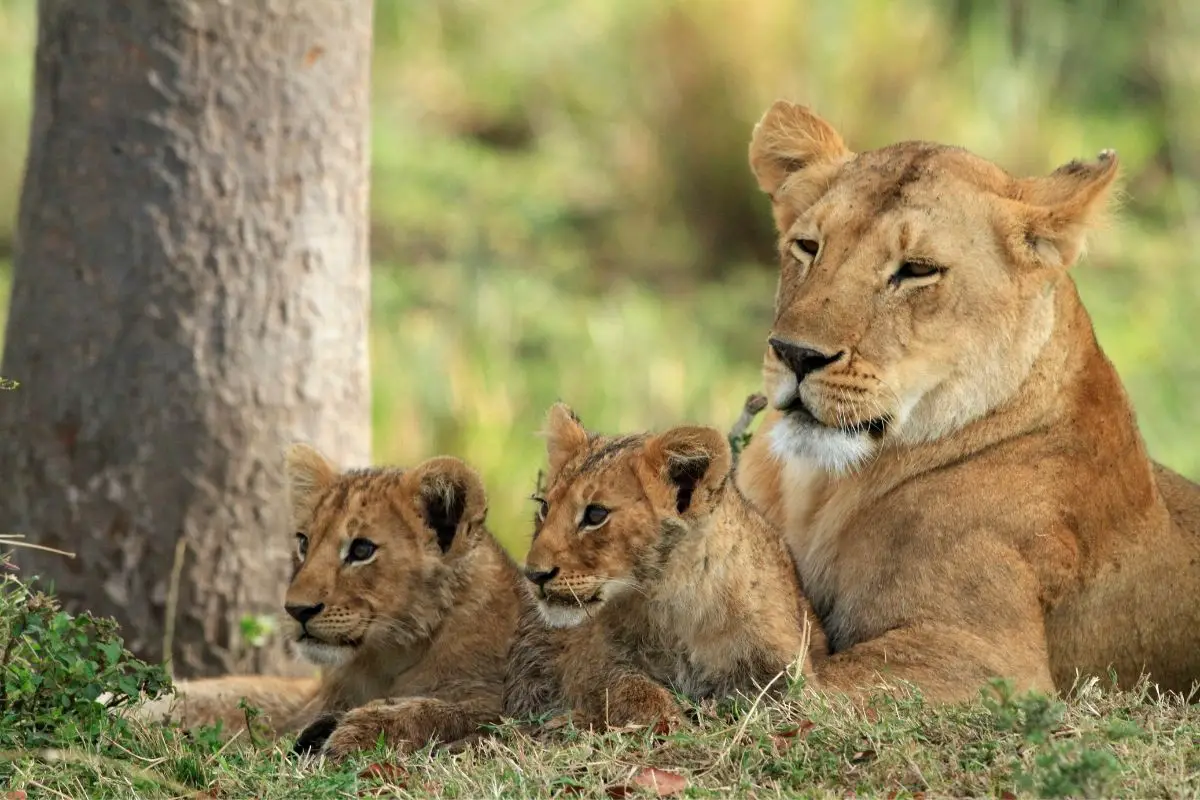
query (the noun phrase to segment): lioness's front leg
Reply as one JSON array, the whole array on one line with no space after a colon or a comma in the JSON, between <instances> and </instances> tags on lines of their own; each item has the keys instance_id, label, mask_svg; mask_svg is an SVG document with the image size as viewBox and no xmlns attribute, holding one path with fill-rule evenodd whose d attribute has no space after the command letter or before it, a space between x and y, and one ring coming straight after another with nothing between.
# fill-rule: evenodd
<instances>
[{"instance_id":1,"label":"lioness's front leg","mask_svg":"<svg viewBox=\"0 0 1200 800\"><path fill-rule=\"evenodd\" d=\"M893 629L875 638L861 642L814 665L818 689L842 692L860 700L887 684L903 681L914 684L929 702L955 702L972 699L989 680L997 677L1012 679L1020 690L1054 691L1044 636L1029 631L1020 636L1014 632L986 637L969 630L946 625L924 623Z\"/></svg>"},{"instance_id":2,"label":"lioness's front leg","mask_svg":"<svg viewBox=\"0 0 1200 800\"><path fill-rule=\"evenodd\" d=\"M297 740L297 749L311 750L319 746L321 753L335 759L341 759L356 751L372 749L382 735L387 744L404 753L416 751L429 744L453 742L474 733L483 725L499 721L500 714L493 703L448 702L434 698L398 698L376 701L337 716L328 715L315 721ZM324 735L323 744L317 741Z\"/></svg>"}]
</instances>

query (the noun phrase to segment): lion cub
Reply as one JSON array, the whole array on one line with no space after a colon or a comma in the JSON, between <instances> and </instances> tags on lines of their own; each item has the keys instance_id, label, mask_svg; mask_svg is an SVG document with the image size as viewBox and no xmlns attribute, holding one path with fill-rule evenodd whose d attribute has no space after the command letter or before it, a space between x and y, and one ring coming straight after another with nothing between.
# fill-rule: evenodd
<instances>
[{"instance_id":1,"label":"lion cub","mask_svg":"<svg viewBox=\"0 0 1200 800\"><path fill-rule=\"evenodd\" d=\"M529 597L512 650L504 694L504 715L518 718L566 711L584 725L669 724L679 720L679 709L669 688L694 698L785 688L777 676L801 656L821 658L826 654L825 636L800 590L792 562L779 534L744 499L731 480L731 449L722 433L707 427L679 427L660 434L607 437L588 433L570 408L558 403L548 413L548 487L538 502L533 538L525 569Z\"/></svg>"},{"instance_id":2,"label":"lion cub","mask_svg":"<svg viewBox=\"0 0 1200 800\"><path fill-rule=\"evenodd\" d=\"M295 748L300 751L318 749L334 758L374 746L381 733L392 746L413 751L433 741L454 741L499 718L506 659L518 618L520 577L515 564L485 528L486 494L478 475L457 458L435 457L411 469L363 469L340 472L310 446L294 445L287 454L294 536L293 574L285 602L293 648L309 661L327 667L320 681L238 676L183 683L174 716L191 726L234 717L240 696L264 708L277 735L300 731Z\"/></svg>"}]
</instances>

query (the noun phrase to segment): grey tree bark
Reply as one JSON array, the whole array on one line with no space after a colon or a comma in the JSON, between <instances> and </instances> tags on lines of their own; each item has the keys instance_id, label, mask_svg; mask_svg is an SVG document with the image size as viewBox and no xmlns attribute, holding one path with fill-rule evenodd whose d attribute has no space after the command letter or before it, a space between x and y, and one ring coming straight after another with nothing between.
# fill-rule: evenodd
<instances>
[{"instance_id":1,"label":"grey tree bark","mask_svg":"<svg viewBox=\"0 0 1200 800\"><path fill-rule=\"evenodd\" d=\"M23 571L50 579L67 607L117 617L129 644L141 657L162 658L172 567L180 567L171 656L177 676L196 676L238 671L292 671L278 644L250 653L238 630L241 615L281 611L292 538L283 494L282 449L292 439L306 439L347 465L369 460L367 191L372 0L41 0L30 147L20 204L11 307L0 374L21 384L0 397L0 531L24 533L29 540L78 553L76 560L22 550L16 559Z\"/></svg>"}]
</instances>

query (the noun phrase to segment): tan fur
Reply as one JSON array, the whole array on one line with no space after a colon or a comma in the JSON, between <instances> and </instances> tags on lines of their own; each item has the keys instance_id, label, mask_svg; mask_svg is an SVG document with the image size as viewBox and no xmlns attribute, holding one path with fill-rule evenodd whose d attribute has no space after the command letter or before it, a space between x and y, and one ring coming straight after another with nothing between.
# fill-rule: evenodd
<instances>
[{"instance_id":1,"label":"tan fur","mask_svg":"<svg viewBox=\"0 0 1200 800\"><path fill-rule=\"evenodd\" d=\"M798 660L805 656L824 657L825 639L804 599L780 535L750 505L730 482L731 454L726 437L711 428L679 427L657 435L614 437L590 435L566 406L556 405L550 412L547 450L550 469L543 507L536 516L534 538L526 562L526 574L556 571L542 587L528 583L530 597L514 644L505 693L505 715L521 717L570 711L581 724L610 725L674 723L680 714L669 688L695 698L787 688L781 673ZM589 528L587 510L593 504L610 510L603 524Z\"/></svg>"},{"instance_id":2,"label":"tan fur","mask_svg":"<svg viewBox=\"0 0 1200 800\"><path fill-rule=\"evenodd\" d=\"M236 702L242 696L267 711L272 729L279 734L299 732L298 749L320 748L333 757L374 746L380 735L400 749L415 749L434 741L453 741L499 719L505 661L517 620L519 575L514 564L485 528L486 494L477 474L456 458L436 457L410 470L369 469L340 472L311 447L295 445L287 457L296 541L293 576L285 599L285 607L324 606L304 625L289 617L286 635L303 657L327 667L320 682L237 676L185 683L173 715L190 725L240 720ZM370 557L356 561L350 553L359 538L377 545Z\"/></svg>"},{"instance_id":3,"label":"tan fur","mask_svg":"<svg viewBox=\"0 0 1200 800\"><path fill-rule=\"evenodd\" d=\"M1164 688L1187 691L1200 675L1200 487L1150 461L1117 373L1101 351L1067 270L1081 254L1086 229L1100 215L1118 167L1115 153L1065 165L1047 177L1017 178L963 149L912 141L857 155L809 110L780 101L769 110L754 132L749 159L761 186L771 196L780 234L781 272L764 373L765 391L774 406L742 457L736 481L743 491L785 534L806 592L823 622L834 654L815 668L821 686L859 694L882 679L911 681L935 701L971 697L990 676L1005 676L1030 689L1066 689L1080 673L1104 675L1110 666L1126 686L1145 671ZM828 363L796 358L790 347L808 348Z\"/></svg>"}]
</instances>

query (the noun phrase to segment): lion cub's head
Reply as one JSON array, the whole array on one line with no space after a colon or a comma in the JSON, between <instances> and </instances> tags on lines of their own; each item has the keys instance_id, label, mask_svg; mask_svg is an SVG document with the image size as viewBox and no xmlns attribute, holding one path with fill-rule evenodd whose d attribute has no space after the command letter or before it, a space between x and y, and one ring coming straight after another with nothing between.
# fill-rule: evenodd
<instances>
[{"instance_id":1,"label":"lion cub's head","mask_svg":"<svg viewBox=\"0 0 1200 800\"><path fill-rule=\"evenodd\" d=\"M548 476L544 494L536 497L534 536L524 569L544 619L555 628L579 624L615 598L629 592L644 592L677 540L711 514L724 491L731 464L730 446L722 433L707 427L678 427L659 434L606 437L587 432L575 414L565 405L557 404L549 411L547 431Z\"/></svg>"},{"instance_id":2,"label":"lion cub's head","mask_svg":"<svg viewBox=\"0 0 1200 800\"><path fill-rule=\"evenodd\" d=\"M1055 298L1083 247L1085 229L1102 208L1118 168L1115 153L1105 150L1095 162L1072 161L1044 177L1014 178L997 166L962 149L926 142L904 142L870 152L852 153L832 126L805 108L779 100L755 127L749 159L760 188L771 197L779 238L781 265L774 319L763 364L768 399L786 415L774 429L772 447L779 456L801 458L833 472L852 468L890 441L910 444L942 438L1000 405L1018 390L1055 325Z\"/></svg>"},{"instance_id":3,"label":"lion cub's head","mask_svg":"<svg viewBox=\"0 0 1200 800\"><path fill-rule=\"evenodd\" d=\"M361 649L403 649L432 635L452 602L457 576L467 569L476 546L488 535L485 529L486 495L478 475L457 458L435 457L411 469L364 469L341 472L308 445L298 444L288 449L286 457L294 531L293 575L284 603L291 620L289 635L300 654L316 664L338 664Z\"/></svg>"}]
</instances>

